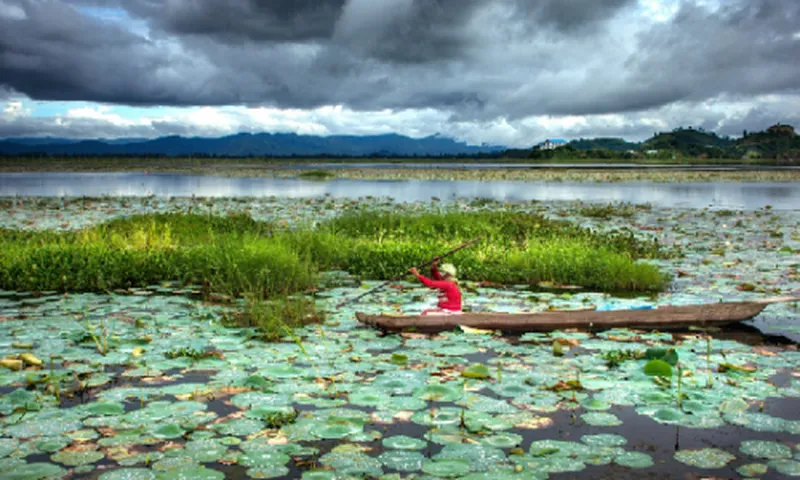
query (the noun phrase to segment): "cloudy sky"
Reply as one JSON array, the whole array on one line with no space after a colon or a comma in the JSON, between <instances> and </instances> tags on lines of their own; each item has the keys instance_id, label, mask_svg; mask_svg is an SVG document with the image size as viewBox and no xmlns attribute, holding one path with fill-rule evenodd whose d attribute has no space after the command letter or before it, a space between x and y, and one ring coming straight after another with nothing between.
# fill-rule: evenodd
<instances>
[{"instance_id":1,"label":"cloudy sky","mask_svg":"<svg viewBox=\"0 0 800 480\"><path fill-rule=\"evenodd\" d=\"M417 137L439 134L475 144L486 143L526 147L548 138L617 136L640 141L656 131L691 125L738 137L743 130L761 130L779 121L800 127L800 0L97 0L0 0L0 137L51 136L85 138L152 137L174 135L218 136L239 132L292 132L318 135L396 133Z\"/></svg>"}]
</instances>

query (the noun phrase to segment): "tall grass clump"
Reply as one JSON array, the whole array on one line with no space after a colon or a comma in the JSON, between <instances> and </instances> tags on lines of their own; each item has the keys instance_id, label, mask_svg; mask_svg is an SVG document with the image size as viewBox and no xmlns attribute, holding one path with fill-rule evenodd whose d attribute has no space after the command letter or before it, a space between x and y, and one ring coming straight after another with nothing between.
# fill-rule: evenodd
<instances>
[{"instance_id":1,"label":"tall grass clump","mask_svg":"<svg viewBox=\"0 0 800 480\"><path fill-rule=\"evenodd\" d=\"M318 272L339 268L369 279L387 279L480 235L483 241L448 258L459 267L459 279L536 285L542 282L579 285L589 289L613 292L651 292L663 290L669 279L653 265L636 260L664 256L657 243L638 240L631 231L597 232L566 221L555 221L533 213L501 211L462 212L450 211L415 215L367 210L344 215L315 226L293 225L289 227L254 220L246 215L171 214L139 215L72 232L0 230L0 289L33 291L104 291L142 287L171 280L204 287L203 292L223 294L245 300L240 320L244 326L258 326L276 336L279 317L288 325L299 325L319 315L299 300L289 300L292 295L309 291L315 286Z\"/></svg>"},{"instance_id":2,"label":"tall grass clump","mask_svg":"<svg viewBox=\"0 0 800 480\"><path fill-rule=\"evenodd\" d=\"M483 237L483 241L447 259L459 265L460 279L536 285L541 282L568 283L605 291L661 291L670 280L654 266L635 260L665 256L658 243L638 240L631 231L599 233L568 222L551 220L536 214L504 212L452 212L440 214L407 215L367 211L339 217L320 227L320 233L332 240L308 245L308 253L322 269L339 268L371 278L384 279L393 277L410 266L440 254L459 244L479 236Z\"/></svg>"}]
</instances>

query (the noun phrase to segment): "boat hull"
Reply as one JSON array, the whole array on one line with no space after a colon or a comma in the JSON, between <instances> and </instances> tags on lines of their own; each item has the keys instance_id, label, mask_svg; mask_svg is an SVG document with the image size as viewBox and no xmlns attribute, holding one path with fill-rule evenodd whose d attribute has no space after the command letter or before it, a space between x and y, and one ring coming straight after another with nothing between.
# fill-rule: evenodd
<instances>
[{"instance_id":1,"label":"boat hull","mask_svg":"<svg viewBox=\"0 0 800 480\"><path fill-rule=\"evenodd\" d=\"M419 332L430 333L452 330L460 326L507 332L542 332L567 329L603 330L617 328L658 329L658 330L683 329L693 326L700 327L717 327L750 319L759 314L770 302L762 301L750 301L680 306L665 306L650 310L623 310L601 311L588 310L576 311L554 311L512 314L496 313L465 313L461 315L423 316L371 315L360 312L356 313L357 319L363 323L387 331L403 331L410 330Z\"/></svg>"}]
</instances>

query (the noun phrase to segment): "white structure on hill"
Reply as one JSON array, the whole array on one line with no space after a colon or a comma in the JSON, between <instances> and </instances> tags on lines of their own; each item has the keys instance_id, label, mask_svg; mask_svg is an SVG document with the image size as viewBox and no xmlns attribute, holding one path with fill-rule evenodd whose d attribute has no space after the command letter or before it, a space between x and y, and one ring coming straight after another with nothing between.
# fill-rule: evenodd
<instances>
[{"instance_id":1,"label":"white structure on hill","mask_svg":"<svg viewBox=\"0 0 800 480\"><path fill-rule=\"evenodd\" d=\"M543 150L553 150L560 147L566 146L568 142L562 139L549 139L544 142L538 145L538 149Z\"/></svg>"}]
</instances>

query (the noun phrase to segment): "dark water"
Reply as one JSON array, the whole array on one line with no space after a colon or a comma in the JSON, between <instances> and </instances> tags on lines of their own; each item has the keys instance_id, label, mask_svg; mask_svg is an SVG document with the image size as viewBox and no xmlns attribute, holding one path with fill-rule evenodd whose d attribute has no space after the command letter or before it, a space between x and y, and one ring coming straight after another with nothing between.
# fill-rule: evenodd
<instances>
[{"instance_id":1,"label":"dark water","mask_svg":"<svg viewBox=\"0 0 800 480\"><path fill-rule=\"evenodd\" d=\"M175 174L109 173L38 173L12 173L0 175L0 196L92 196L229 197L283 197L287 198L332 196L338 198L391 197L399 201L426 201L434 197L446 201L458 198L484 198L502 201L527 201L576 200L602 202L650 203L656 206L694 208L704 207L758 209L770 205L775 209L800 209L800 188L796 183L764 182L653 183L649 182L605 183L574 182L452 181L430 180L362 180L340 179L321 181L251 177L239 178Z\"/></svg>"}]
</instances>

